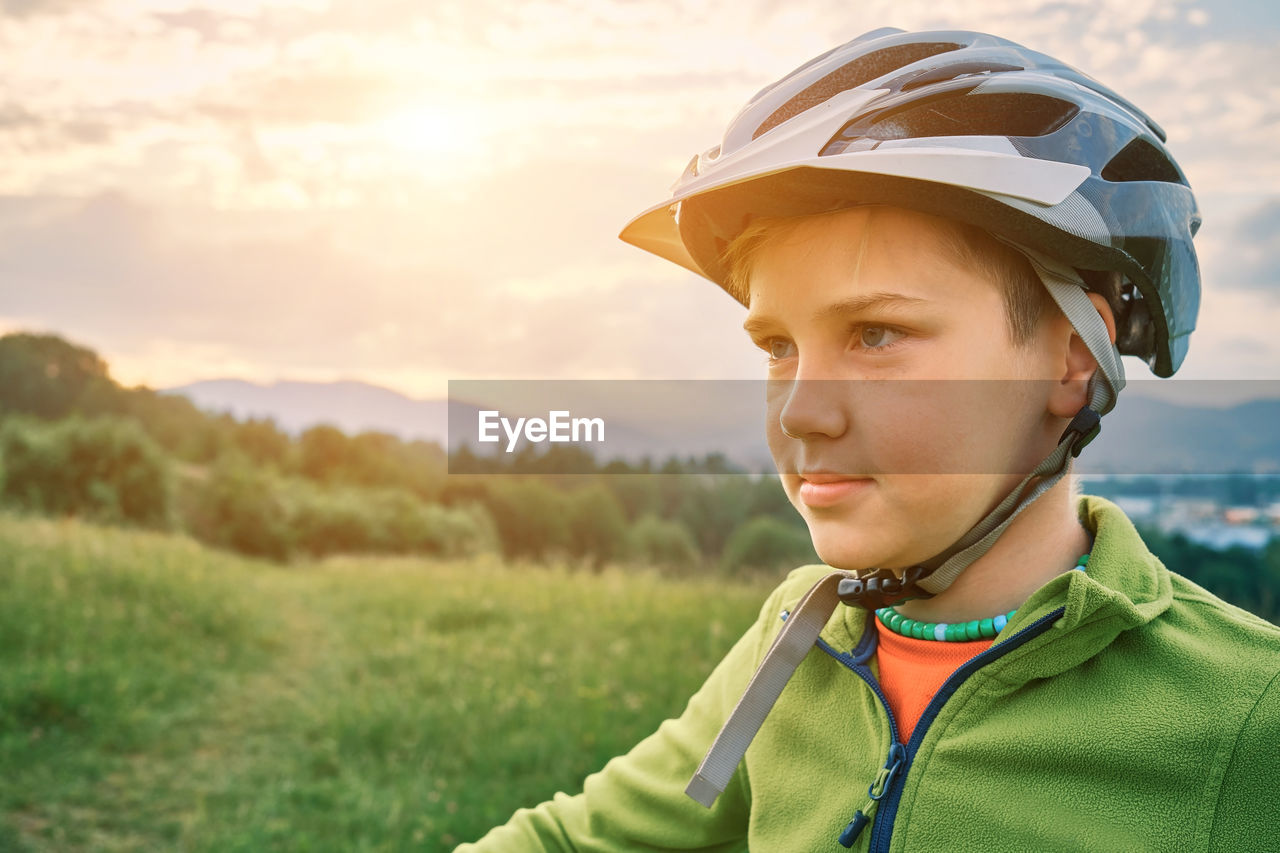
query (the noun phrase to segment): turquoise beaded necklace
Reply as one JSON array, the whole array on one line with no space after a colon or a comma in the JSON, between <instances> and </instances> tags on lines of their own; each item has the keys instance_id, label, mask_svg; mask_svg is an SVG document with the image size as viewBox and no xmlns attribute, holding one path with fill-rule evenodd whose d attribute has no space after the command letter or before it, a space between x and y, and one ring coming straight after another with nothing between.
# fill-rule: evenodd
<instances>
[{"instance_id":1,"label":"turquoise beaded necklace","mask_svg":"<svg viewBox=\"0 0 1280 853\"><path fill-rule=\"evenodd\" d=\"M911 638L937 641L964 642L994 638L1016 614L1016 609L994 617L962 623L940 623L922 622L905 617L892 605L875 611L881 623L896 633ZM1090 554L1086 553L1080 557L1074 569L1085 572Z\"/></svg>"}]
</instances>

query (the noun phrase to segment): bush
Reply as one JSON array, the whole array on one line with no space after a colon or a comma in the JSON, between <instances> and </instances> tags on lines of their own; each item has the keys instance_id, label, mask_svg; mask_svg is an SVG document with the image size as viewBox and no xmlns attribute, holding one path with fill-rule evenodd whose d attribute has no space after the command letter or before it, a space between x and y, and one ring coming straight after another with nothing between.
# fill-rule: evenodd
<instances>
[{"instance_id":1,"label":"bush","mask_svg":"<svg viewBox=\"0 0 1280 853\"><path fill-rule=\"evenodd\" d=\"M256 467L240 454L231 454L217 461L205 477L188 476L183 504L187 530L200 541L246 554L284 561L297 551L316 557L339 553L408 553L447 557L471 555L496 548L498 539L494 524L483 507L471 503L450 508L423 502L411 492L400 489L370 489L355 487L323 487L303 478L284 478Z\"/></svg>"},{"instance_id":2,"label":"bush","mask_svg":"<svg viewBox=\"0 0 1280 853\"><path fill-rule=\"evenodd\" d=\"M20 508L42 513L80 515L112 523L126 523L163 528L170 525L172 518L172 482L168 459L157 445L134 421L108 417L88 419L74 417L51 424L24 419L9 419L0 430L0 456L4 461L4 479L0 493L6 501Z\"/></svg>"},{"instance_id":3,"label":"bush","mask_svg":"<svg viewBox=\"0 0 1280 853\"><path fill-rule=\"evenodd\" d=\"M693 534L703 554L713 557L723 552L731 535L748 516L745 510L749 487L744 477L739 475L718 476L700 475L683 475L675 478L684 489L676 516Z\"/></svg>"},{"instance_id":4,"label":"bush","mask_svg":"<svg viewBox=\"0 0 1280 853\"><path fill-rule=\"evenodd\" d=\"M319 489L307 484L295 485L289 490L289 521L295 545L313 556L341 553L369 552L378 550L387 538L383 524L371 504L349 490L334 491Z\"/></svg>"},{"instance_id":5,"label":"bush","mask_svg":"<svg viewBox=\"0 0 1280 853\"><path fill-rule=\"evenodd\" d=\"M652 515L646 515L633 524L628 533L627 542L628 557L635 562L656 567L668 572L690 574L702 563L703 559L691 533L684 525Z\"/></svg>"},{"instance_id":6,"label":"bush","mask_svg":"<svg viewBox=\"0 0 1280 853\"><path fill-rule=\"evenodd\" d=\"M490 487L486 493L487 506L495 522L504 555L509 558L521 557L542 560L567 551L569 542L568 499L564 493L536 480L513 479L508 477Z\"/></svg>"},{"instance_id":7,"label":"bush","mask_svg":"<svg viewBox=\"0 0 1280 853\"><path fill-rule=\"evenodd\" d=\"M445 507L437 504L420 504L425 522L424 528L428 533L425 551L445 557L460 557L495 551L499 549L499 538L493 519L481 504L469 504L454 508Z\"/></svg>"},{"instance_id":8,"label":"bush","mask_svg":"<svg viewBox=\"0 0 1280 853\"><path fill-rule=\"evenodd\" d=\"M661 503L657 479L654 475L628 473L608 474L603 481L621 504L628 520L634 522L647 515L658 513Z\"/></svg>"},{"instance_id":9,"label":"bush","mask_svg":"<svg viewBox=\"0 0 1280 853\"><path fill-rule=\"evenodd\" d=\"M408 553L447 557L466 556L497 548L497 535L493 522L483 507L472 505L450 508L423 502L412 493L401 489L319 488L303 480L292 484L290 496L295 544L316 557L334 553L373 552Z\"/></svg>"},{"instance_id":10,"label":"bush","mask_svg":"<svg viewBox=\"0 0 1280 853\"><path fill-rule=\"evenodd\" d=\"M773 572L820 561L813 549L811 540L807 531L770 516L760 516L751 519L732 533L727 542L721 560L721 569L731 574L756 571Z\"/></svg>"},{"instance_id":11,"label":"bush","mask_svg":"<svg viewBox=\"0 0 1280 853\"><path fill-rule=\"evenodd\" d=\"M624 512L617 498L605 487L598 485L577 490L569 495L569 517L568 522L570 551L576 556L588 559L594 567L620 556L625 546L627 527Z\"/></svg>"},{"instance_id":12,"label":"bush","mask_svg":"<svg viewBox=\"0 0 1280 853\"><path fill-rule=\"evenodd\" d=\"M210 468L207 477L191 484L191 493L184 503L185 525L190 534L201 541L248 555L283 561L290 557L294 546L294 537L289 508L278 478L255 467L243 455L232 453L219 458Z\"/></svg>"}]
</instances>

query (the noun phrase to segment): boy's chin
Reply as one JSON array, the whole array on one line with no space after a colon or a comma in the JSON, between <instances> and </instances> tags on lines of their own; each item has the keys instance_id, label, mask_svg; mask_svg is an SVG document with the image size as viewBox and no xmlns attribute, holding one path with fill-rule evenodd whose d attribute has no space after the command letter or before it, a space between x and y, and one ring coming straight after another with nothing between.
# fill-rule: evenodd
<instances>
[{"instance_id":1,"label":"boy's chin","mask_svg":"<svg viewBox=\"0 0 1280 853\"><path fill-rule=\"evenodd\" d=\"M824 564L833 568L849 571L864 571L884 567L888 563L893 574L900 576L904 570L899 562L898 555L888 548L865 545L858 547L850 546L847 540L841 541L833 536L830 542L821 533L816 534L811 530L811 534L817 554Z\"/></svg>"}]
</instances>

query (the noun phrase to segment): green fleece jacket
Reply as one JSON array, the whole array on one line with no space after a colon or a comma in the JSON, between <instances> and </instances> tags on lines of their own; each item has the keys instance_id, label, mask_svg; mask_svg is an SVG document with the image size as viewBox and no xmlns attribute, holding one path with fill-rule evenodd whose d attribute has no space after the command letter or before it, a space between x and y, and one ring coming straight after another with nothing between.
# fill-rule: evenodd
<instances>
[{"instance_id":1,"label":"green fleece jacket","mask_svg":"<svg viewBox=\"0 0 1280 853\"><path fill-rule=\"evenodd\" d=\"M868 798L868 787L883 767L898 763L869 825L857 836L852 849L883 851L1280 851L1280 628L1224 602L1160 564L1118 506L1097 497L1080 500L1081 521L1096 535L1087 572L1071 571L1051 579L1023 604L989 649L959 668L940 689L904 745L878 687L874 628L863 608L839 606L768 717L727 789L709 810L685 796L684 788L782 625L782 617L829 568L820 565L797 568L769 597L758 618L693 696L683 714L585 780L585 792L526 809L458 853L537 851L750 850L769 853L845 850L836 840Z\"/></svg>"}]
</instances>

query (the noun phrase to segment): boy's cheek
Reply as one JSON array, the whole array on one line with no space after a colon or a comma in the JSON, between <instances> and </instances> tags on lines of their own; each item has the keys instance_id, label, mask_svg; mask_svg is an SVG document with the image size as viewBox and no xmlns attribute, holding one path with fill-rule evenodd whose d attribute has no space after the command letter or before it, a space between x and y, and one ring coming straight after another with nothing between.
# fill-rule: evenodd
<instances>
[{"instance_id":1,"label":"boy's cheek","mask_svg":"<svg viewBox=\"0 0 1280 853\"><path fill-rule=\"evenodd\" d=\"M847 525L861 524L868 515L876 515L875 524L918 528L925 519L944 519L943 528L957 527L956 537L964 532L960 525L976 522L1000 488L1008 491L1039 459L1035 425L1043 415L1036 408L1038 397L1018 383L987 381L896 381L851 385L835 435L817 434L798 439L783 435L778 411L772 412L765 428L771 455L788 499L804 517L829 520L848 510ZM845 474L871 476L878 481L873 497L851 503L848 508L827 508L814 513L800 500L801 469L816 467Z\"/></svg>"},{"instance_id":2,"label":"boy's cheek","mask_svg":"<svg viewBox=\"0 0 1280 853\"><path fill-rule=\"evenodd\" d=\"M1014 473L1025 474L1023 459L1027 446L1035 442L1035 426L1042 418L1042 406L1037 409L1037 398L1021 382L985 380L884 382L884 387L869 395L852 419L850 449L876 476L945 477L962 476L997 477ZM911 494L918 480L903 481L900 494Z\"/></svg>"},{"instance_id":3,"label":"boy's cheek","mask_svg":"<svg viewBox=\"0 0 1280 853\"><path fill-rule=\"evenodd\" d=\"M1023 415L1027 405L1016 383L999 381L937 380L853 380L798 384L795 393L804 395L801 404L788 407L791 397L781 393L769 399L766 438L778 473L797 473L803 465L854 475L912 474L1003 473L1027 434L1010 434L1034 420ZM780 424L786 412L789 427L805 436L802 440L785 435ZM801 413L823 411L821 417Z\"/></svg>"}]
</instances>

